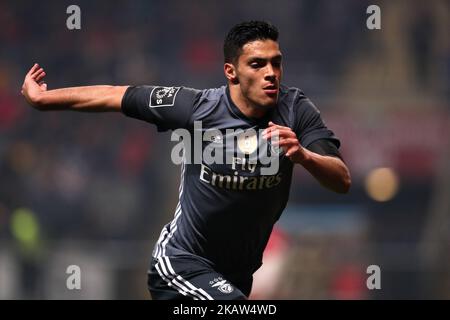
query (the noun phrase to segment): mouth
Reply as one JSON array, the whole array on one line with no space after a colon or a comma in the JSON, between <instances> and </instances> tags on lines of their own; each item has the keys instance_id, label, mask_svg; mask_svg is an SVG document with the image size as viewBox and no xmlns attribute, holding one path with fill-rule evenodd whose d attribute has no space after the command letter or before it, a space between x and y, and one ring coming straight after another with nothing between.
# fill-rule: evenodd
<instances>
[{"instance_id":1,"label":"mouth","mask_svg":"<svg viewBox=\"0 0 450 320\"><path fill-rule=\"evenodd\" d=\"M267 86L263 88L264 92L268 95L270 96L274 96L278 94L278 87L275 85L269 85L271 86Z\"/></svg>"}]
</instances>

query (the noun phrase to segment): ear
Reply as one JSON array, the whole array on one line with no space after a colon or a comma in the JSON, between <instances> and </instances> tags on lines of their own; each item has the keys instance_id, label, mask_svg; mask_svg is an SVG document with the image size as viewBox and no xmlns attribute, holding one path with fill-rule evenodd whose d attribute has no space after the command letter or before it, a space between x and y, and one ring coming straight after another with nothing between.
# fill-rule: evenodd
<instances>
[{"instance_id":1,"label":"ear","mask_svg":"<svg viewBox=\"0 0 450 320\"><path fill-rule=\"evenodd\" d=\"M236 72L236 67L231 63L225 63L224 66L224 71L225 75L228 80L229 81L234 84L238 84L239 82Z\"/></svg>"}]
</instances>

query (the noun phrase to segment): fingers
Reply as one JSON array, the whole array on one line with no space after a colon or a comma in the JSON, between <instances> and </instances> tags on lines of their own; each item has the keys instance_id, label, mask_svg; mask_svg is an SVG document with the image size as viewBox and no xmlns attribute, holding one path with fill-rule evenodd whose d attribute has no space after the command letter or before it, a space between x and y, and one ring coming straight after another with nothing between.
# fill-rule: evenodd
<instances>
[{"instance_id":1,"label":"fingers","mask_svg":"<svg viewBox=\"0 0 450 320\"><path fill-rule=\"evenodd\" d=\"M299 150L300 146L298 140L295 138L286 138L288 139L283 139L277 142L278 141L273 141L272 144L273 146L277 146L282 148L285 152L286 156L290 157L289 156L295 153Z\"/></svg>"},{"instance_id":2,"label":"fingers","mask_svg":"<svg viewBox=\"0 0 450 320\"><path fill-rule=\"evenodd\" d=\"M278 125L271 121L269 121L268 125L271 126L276 126L281 127L283 126Z\"/></svg>"},{"instance_id":3,"label":"fingers","mask_svg":"<svg viewBox=\"0 0 450 320\"><path fill-rule=\"evenodd\" d=\"M278 128L279 129L283 128L291 130L289 127L287 127L279 125L276 124L271 121L269 121L268 125L269 125L267 129L265 130L274 130Z\"/></svg>"},{"instance_id":4,"label":"fingers","mask_svg":"<svg viewBox=\"0 0 450 320\"><path fill-rule=\"evenodd\" d=\"M39 64L35 63L29 71L26 76L27 77L29 77L37 82L41 81L46 74L43 68L40 67Z\"/></svg>"},{"instance_id":5,"label":"fingers","mask_svg":"<svg viewBox=\"0 0 450 320\"><path fill-rule=\"evenodd\" d=\"M278 125L270 121L267 128L262 132L262 137L267 140L272 138L271 144L275 146L281 147L285 152L285 156L289 158L292 162L297 163L301 163L305 158L305 153L303 148L300 143L296 134L291 128L283 126Z\"/></svg>"},{"instance_id":6,"label":"fingers","mask_svg":"<svg viewBox=\"0 0 450 320\"><path fill-rule=\"evenodd\" d=\"M268 127L264 132L263 131L262 137L267 140L268 139L275 135L278 135L279 138L296 138L296 136L295 134L290 128L284 127L279 126L278 128L273 127L269 129Z\"/></svg>"},{"instance_id":7,"label":"fingers","mask_svg":"<svg viewBox=\"0 0 450 320\"><path fill-rule=\"evenodd\" d=\"M39 67L39 66L36 62L32 67L27 74L27 76L31 76L35 71L36 73L36 71Z\"/></svg>"},{"instance_id":8,"label":"fingers","mask_svg":"<svg viewBox=\"0 0 450 320\"><path fill-rule=\"evenodd\" d=\"M298 145L299 143L297 139L295 138L287 138L279 141L274 141L273 140L272 145L277 146L283 147L291 145Z\"/></svg>"},{"instance_id":9,"label":"fingers","mask_svg":"<svg viewBox=\"0 0 450 320\"><path fill-rule=\"evenodd\" d=\"M270 121L268 126L263 132L262 137L267 140L273 137L278 137L278 139L272 140L272 145L281 147L285 152L285 156L290 157L298 153L301 148L297 137L295 133L293 132L291 128L278 125Z\"/></svg>"},{"instance_id":10,"label":"fingers","mask_svg":"<svg viewBox=\"0 0 450 320\"><path fill-rule=\"evenodd\" d=\"M35 81L39 83L45 76L46 74L44 70L43 69L39 69L43 71L39 73L34 77L34 79Z\"/></svg>"},{"instance_id":11,"label":"fingers","mask_svg":"<svg viewBox=\"0 0 450 320\"><path fill-rule=\"evenodd\" d=\"M47 84L46 84L42 81L46 75L45 70L38 65L40 64L35 63L28 72L25 77L24 81L22 85L21 94L27 96L29 95L30 90L35 90L38 85L41 91L46 91L47 89Z\"/></svg>"},{"instance_id":12,"label":"fingers","mask_svg":"<svg viewBox=\"0 0 450 320\"><path fill-rule=\"evenodd\" d=\"M32 74L31 77L33 79L36 81L38 81L37 78L41 76L43 72L45 76L45 73L43 68L40 68Z\"/></svg>"},{"instance_id":13,"label":"fingers","mask_svg":"<svg viewBox=\"0 0 450 320\"><path fill-rule=\"evenodd\" d=\"M269 121L268 125L270 126L266 129L271 130L272 130L276 128L283 128L283 126L278 125L274 123L271 121Z\"/></svg>"},{"instance_id":14,"label":"fingers","mask_svg":"<svg viewBox=\"0 0 450 320\"><path fill-rule=\"evenodd\" d=\"M275 130L290 130L291 132L291 128L283 126L278 125L274 123L271 121L270 120L268 124L269 126L264 130L263 134L266 133L268 133Z\"/></svg>"}]
</instances>

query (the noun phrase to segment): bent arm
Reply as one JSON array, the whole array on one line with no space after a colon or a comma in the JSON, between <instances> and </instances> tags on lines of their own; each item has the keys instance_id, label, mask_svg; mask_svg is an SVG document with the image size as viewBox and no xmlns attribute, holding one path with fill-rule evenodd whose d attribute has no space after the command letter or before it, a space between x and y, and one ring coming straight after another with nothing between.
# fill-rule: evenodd
<instances>
[{"instance_id":1,"label":"bent arm","mask_svg":"<svg viewBox=\"0 0 450 320\"><path fill-rule=\"evenodd\" d=\"M78 87L64 88L52 90L47 90L47 85L42 81L46 74L44 70L36 63L26 75L22 88L22 92L28 103L37 109L42 111L55 110L69 110L91 112L120 111L122 99L128 86L114 86L102 85Z\"/></svg>"},{"instance_id":2,"label":"bent arm","mask_svg":"<svg viewBox=\"0 0 450 320\"><path fill-rule=\"evenodd\" d=\"M339 193L346 193L349 191L351 184L351 179L349 171L347 167L343 161L337 157L320 155L304 148L302 148L303 155L298 162L300 164L306 169L325 187Z\"/></svg>"},{"instance_id":3,"label":"bent arm","mask_svg":"<svg viewBox=\"0 0 450 320\"><path fill-rule=\"evenodd\" d=\"M347 193L351 185L351 178L349 170L343 161L338 157L340 152L331 150L325 151L320 149L327 147L319 143L311 148L319 153L308 150L301 145L295 133L288 127L282 126L269 122L269 126L262 135L267 139L272 137L276 133L280 141L271 143L274 145L278 145L283 148L288 158L294 163L300 164L312 174L319 182L323 186L337 193Z\"/></svg>"}]
</instances>

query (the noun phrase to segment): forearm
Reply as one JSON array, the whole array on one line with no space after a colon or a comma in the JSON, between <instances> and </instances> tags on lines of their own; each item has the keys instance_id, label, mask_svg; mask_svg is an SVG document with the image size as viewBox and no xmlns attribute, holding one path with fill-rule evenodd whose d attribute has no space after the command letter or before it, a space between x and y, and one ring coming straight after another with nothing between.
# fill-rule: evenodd
<instances>
[{"instance_id":1,"label":"forearm","mask_svg":"<svg viewBox=\"0 0 450 320\"><path fill-rule=\"evenodd\" d=\"M114 111L120 110L121 101L124 93L125 93L127 86L116 86L98 85L96 86L89 86L64 88L46 91L40 93L36 100L36 107L40 110L44 111L51 110L69 110L89 112Z\"/></svg>"},{"instance_id":2,"label":"forearm","mask_svg":"<svg viewBox=\"0 0 450 320\"><path fill-rule=\"evenodd\" d=\"M299 163L306 169L325 187L339 193L347 193L351 185L351 179L349 171L343 161L336 157L328 156L323 156L303 148L304 158Z\"/></svg>"}]
</instances>

